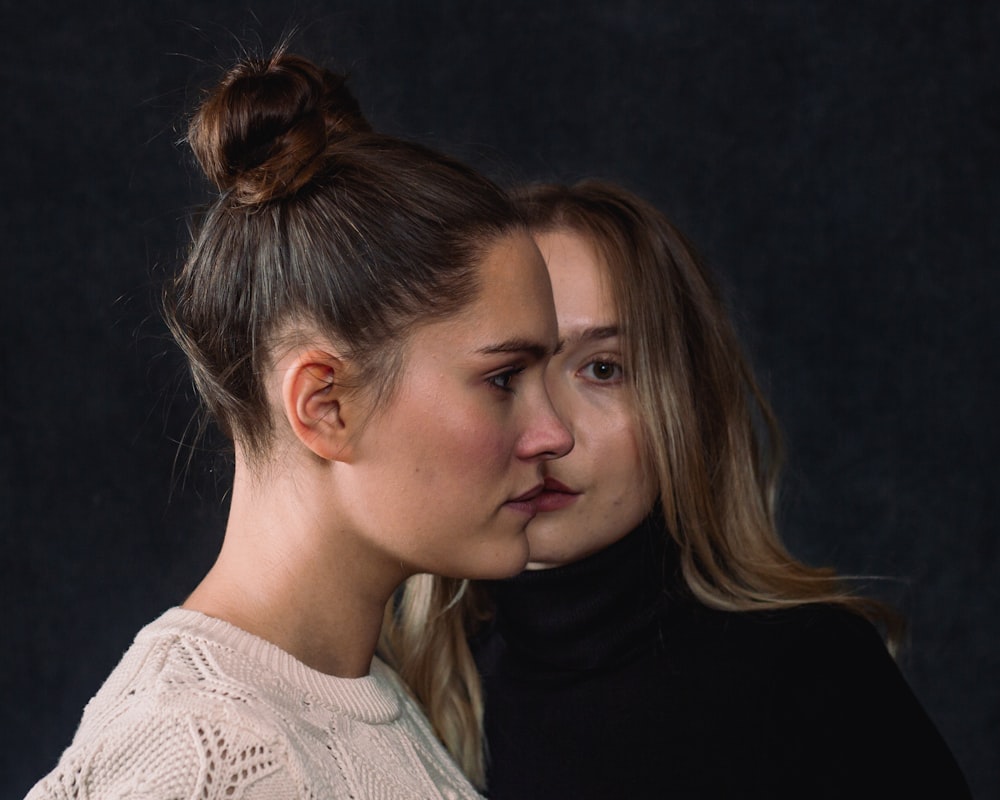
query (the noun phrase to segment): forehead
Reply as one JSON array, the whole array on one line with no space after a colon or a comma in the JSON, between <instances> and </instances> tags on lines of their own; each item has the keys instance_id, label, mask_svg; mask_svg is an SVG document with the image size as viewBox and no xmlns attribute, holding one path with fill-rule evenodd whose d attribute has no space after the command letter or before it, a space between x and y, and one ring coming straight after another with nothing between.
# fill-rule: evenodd
<instances>
[{"instance_id":1,"label":"forehead","mask_svg":"<svg viewBox=\"0 0 1000 800\"><path fill-rule=\"evenodd\" d=\"M521 343L551 352L556 339L556 322L551 287L543 259L531 236L518 231L503 237L487 247L478 269L478 292L475 299L454 315L425 327L424 334L448 340L454 349L477 353L507 343Z\"/></svg>"},{"instance_id":2,"label":"forehead","mask_svg":"<svg viewBox=\"0 0 1000 800\"><path fill-rule=\"evenodd\" d=\"M592 326L596 324L613 325L617 318L614 300L605 264L587 237L570 230L557 230L536 234L535 237L549 273L560 330L579 325Z\"/></svg>"},{"instance_id":3,"label":"forehead","mask_svg":"<svg viewBox=\"0 0 1000 800\"><path fill-rule=\"evenodd\" d=\"M530 297L533 293L540 292L544 295L550 294L545 263L533 238L527 232L516 232L503 237L490 245L486 250L479 266L480 293L473 305L477 304L481 307L495 305L495 300L503 298L512 300L522 297Z\"/></svg>"}]
</instances>

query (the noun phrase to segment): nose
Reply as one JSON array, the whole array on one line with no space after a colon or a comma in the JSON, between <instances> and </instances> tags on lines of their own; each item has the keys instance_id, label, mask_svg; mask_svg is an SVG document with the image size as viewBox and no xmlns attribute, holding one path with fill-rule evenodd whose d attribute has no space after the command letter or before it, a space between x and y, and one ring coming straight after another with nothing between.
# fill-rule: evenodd
<instances>
[{"instance_id":1,"label":"nose","mask_svg":"<svg viewBox=\"0 0 1000 800\"><path fill-rule=\"evenodd\" d=\"M574 445L574 439L570 431L557 414L546 390L542 385L538 400L529 411L529 421L519 442L519 455L523 460L544 461L559 458L570 452Z\"/></svg>"}]
</instances>

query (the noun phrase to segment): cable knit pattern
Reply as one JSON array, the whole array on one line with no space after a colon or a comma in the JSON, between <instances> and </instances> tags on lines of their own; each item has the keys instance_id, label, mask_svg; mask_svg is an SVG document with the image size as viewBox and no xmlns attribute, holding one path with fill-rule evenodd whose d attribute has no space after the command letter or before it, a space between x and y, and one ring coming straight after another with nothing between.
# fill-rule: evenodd
<instances>
[{"instance_id":1,"label":"cable knit pattern","mask_svg":"<svg viewBox=\"0 0 1000 800\"><path fill-rule=\"evenodd\" d=\"M370 675L357 679L337 678L312 670L277 647L228 623L177 607L144 628L88 706L73 741L54 770L30 791L26 800L129 798L213 800L328 799L414 800L479 798L439 743L394 671L375 658Z\"/></svg>"}]
</instances>

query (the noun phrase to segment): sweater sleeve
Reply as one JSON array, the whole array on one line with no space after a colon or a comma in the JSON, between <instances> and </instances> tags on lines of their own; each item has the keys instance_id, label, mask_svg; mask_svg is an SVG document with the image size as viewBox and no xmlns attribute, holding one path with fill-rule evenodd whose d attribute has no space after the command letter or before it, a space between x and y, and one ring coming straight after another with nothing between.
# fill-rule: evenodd
<instances>
[{"instance_id":1,"label":"sweater sleeve","mask_svg":"<svg viewBox=\"0 0 1000 800\"><path fill-rule=\"evenodd\" d=\"M91 735L81 742L75 741L63 754L56 768L33 787L25 800L97 800L112 799L158 800L169 797L198 797L207 800L241 798L256 800L299 797L300 789L285 749L276 738L271 740L232 719L211 719L207 715L144 713L139 710L116 719L97 735Z\"/></svg>"},{"instance_id":2,"label":"sweater sleeve","mask_svg":"<svg viewBox=\"0 0 1000 800\"><path fill-rule=\"evenodd\" d=\"M948 746L910 688L872 624L848 612L830 609L804 628L800 639L786 661L787 729L794 734L802 763L817 782L811 797L884 796L970 797L970 790Z\"/></svg>"}]
</instances>

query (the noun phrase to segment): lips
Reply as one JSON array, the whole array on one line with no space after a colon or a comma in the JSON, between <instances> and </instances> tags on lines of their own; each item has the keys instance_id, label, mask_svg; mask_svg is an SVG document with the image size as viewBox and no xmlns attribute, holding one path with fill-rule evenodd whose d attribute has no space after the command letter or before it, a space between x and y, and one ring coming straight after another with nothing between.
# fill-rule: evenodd
<instances>
[{"instance_id":1,"label":"lips","mask_svg":"<svg viewBox=\"0 0 1000 800\"><path fill-rule=\"evenodd\" d=\"M519 512L525 514L529 517L534 517L538 510L537 503L537 498L544 492L544 484L540 483L534 486L528 491L509 500L504 505L506 507Z\"/></svg>"},{"instance_id":2,"label":"lips","mask_svg":"<svg viewBox=\"0 0 1000 800\"><path fill-rule=\"evenodd\" d=\"M542 493L546 486L544 483L533 486L529 491L512 499L507 502L517 503L530 501Z\"/></svg>"},{"instance_id":3,"label":"lips","mask_svg":"<svg viewBox=\"0 0 1000 800\"><path fill-rule=\"evenodd\" d=\"M544 491L548 491L557 492L576 495L580 493L574 491L556 479L548 475L543 482Z\"/></svg>"},{"instance_id":4,"label":"lips","mask_svg":"<svg viewBox=\"0 0 1000 800\"><path fill-rule=\"evenodd\" d=\"M548 475L543 482L543 490L537 498L536 505L539 512L551 512L565 508L575 503L580 494L556 479Z\"/></svg>"}]
</instances>

